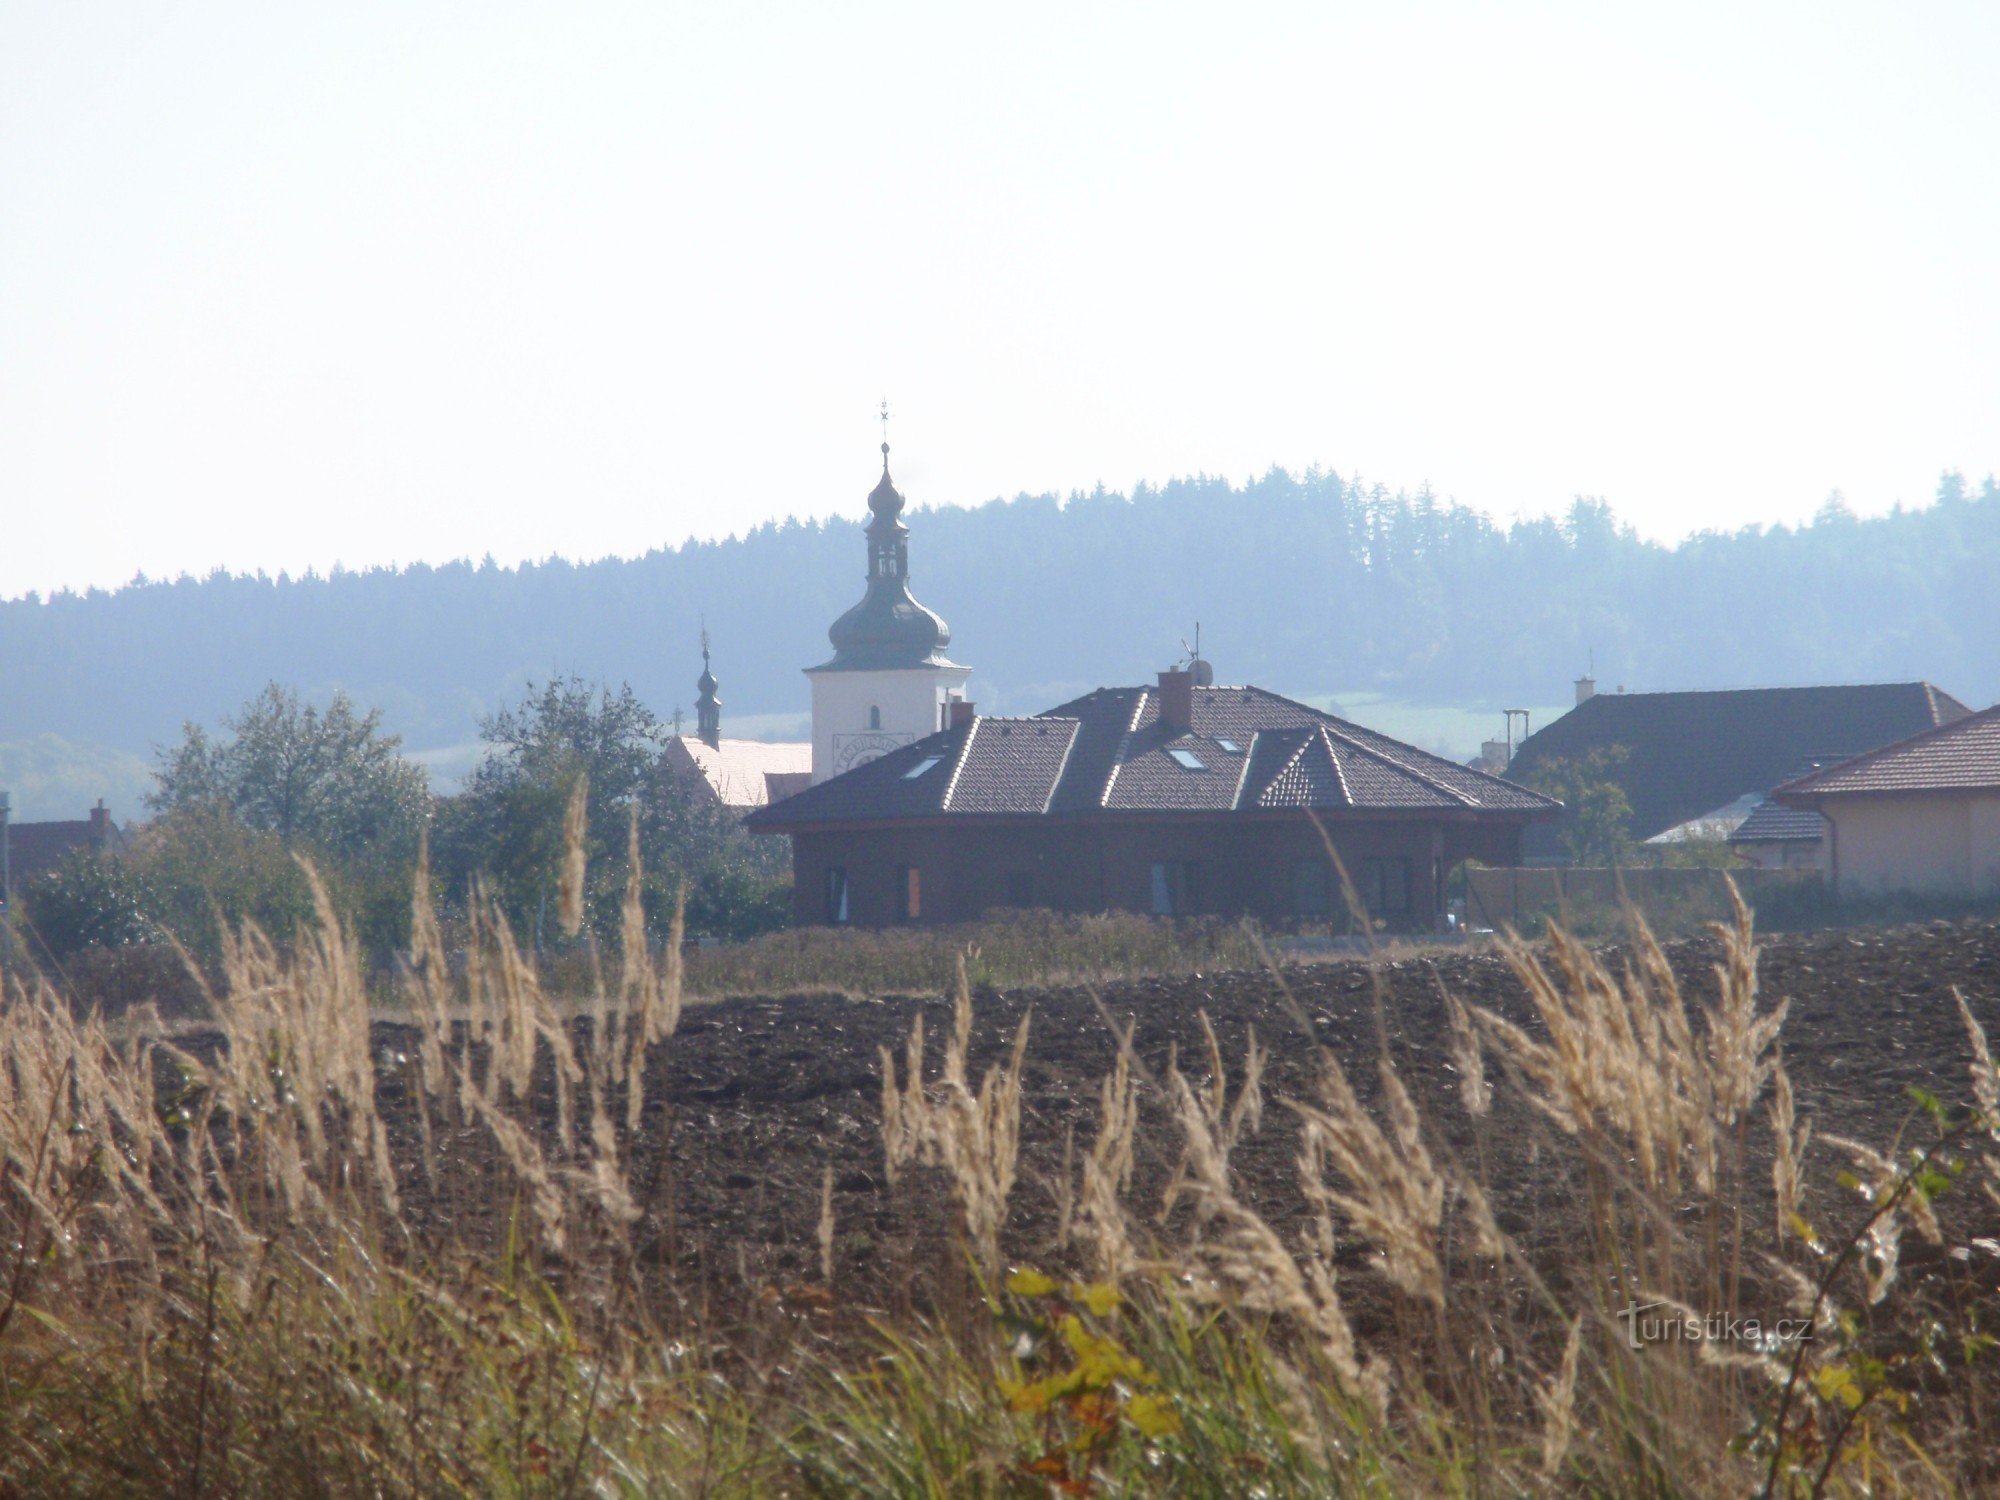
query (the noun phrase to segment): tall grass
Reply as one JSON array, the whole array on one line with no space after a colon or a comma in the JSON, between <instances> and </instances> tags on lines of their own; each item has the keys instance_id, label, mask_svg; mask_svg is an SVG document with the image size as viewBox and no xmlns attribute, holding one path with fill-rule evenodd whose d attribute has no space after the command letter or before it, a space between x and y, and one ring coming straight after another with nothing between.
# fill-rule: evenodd
<instances>
[{"instance_id":1,"label":"tall grass","mask_svg":"<svg viewBox=\"0 0 2000 1500\"><path fill-rule=\"evenodd\" d=\"M464 960L449 962L420 871L401 983L410 1026L373 1029L355 946L316 887L317 919L291 944L244 926L224 945L213 1045L175 1044L143 1016L113 1030L33 975L14 974L0 1003L0 1495L1496 1494L1951 1493L1991 1484L1996 1431L1984 1382L1996 1305L1954 1203L2000 1202L2000 1075L1970 999L1966 1103L1917 1098L1906 1138L1868 1144L1810 1126L1781 1060L1785 1007L1761 997L1749 913L1724 924L1712 998L1696 1003L1642 923L1617 963L1562 934L1504 948L1533 1018L1450 1002L1436 1046L1458 1069L1457 1119L1426 1112L1384 1025L1373 1057L1316 1051L1310 1089L1271 1098L1268 1048L1317 1044L1219 1036L1149 1072L1123 1024L1087 1140L1070 1139L1058 1182L1058 1245L1013 1244L1030 1019L975 1082L973 979L992 954L963 955L940 980L957 998L937 1059L919 1023L881 1066L885 1170L942 1177L965 1263L956 1305L843 1324L833 1176L821 1179L819 1287L772 1287L733 1322L703 1312L705 1272L642 1263L632 1228L659 1192L631 1172L637 1148L673 1125L645 1085L672 1044L687 985L678 931L648 940L635 861L619 945L586 953L559 998L493 903L476 896ZM1296 1233L1268 1219L1235 1163L1282 1121L1310 1222ZM1795 1316L1810 1339L1648 1340L1632 1305L1679 1318ZM1526 1235L1537 1199L1559 1200L1574 1236ZM1134 1167L1141 1156L1176 1164L1150 1185ZM930 951L885 937L885 954Z\"/></svg>"}]
</instances>

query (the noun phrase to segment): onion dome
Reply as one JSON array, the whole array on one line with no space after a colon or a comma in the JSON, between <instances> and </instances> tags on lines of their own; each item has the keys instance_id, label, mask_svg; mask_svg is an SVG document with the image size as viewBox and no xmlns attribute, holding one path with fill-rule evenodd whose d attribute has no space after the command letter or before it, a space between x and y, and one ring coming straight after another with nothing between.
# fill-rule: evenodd
<instances>
[{"instance_id":1,"label":"onion dome","mask_svg":"<svg viewBox=\"0 0 2000 1500\"><path fill-rule=\"evenodd\" d=\"M899 519L906 501L890 480L887 443L883 444L883 475L867 499L872 518L866 530L869 558L866 594L831 626L828 633L835 655L816 670L876 670L951 665L944 653L951 632L941 617L915 600L908 585L908 529Z\"/></svg>"},{"instance_id":2,"label":"onion dome","mask_svg":"<svg viewBox=\"0 0 2000 1500\"><path fill-rule=\"evenodd\" d=\"M700 739L712 747L719 749L721 704L717 690L719 685L711 670L709 641L705 627L702 633L703 670L697 681L697 732Z\"/></svg>"}]
</instances>

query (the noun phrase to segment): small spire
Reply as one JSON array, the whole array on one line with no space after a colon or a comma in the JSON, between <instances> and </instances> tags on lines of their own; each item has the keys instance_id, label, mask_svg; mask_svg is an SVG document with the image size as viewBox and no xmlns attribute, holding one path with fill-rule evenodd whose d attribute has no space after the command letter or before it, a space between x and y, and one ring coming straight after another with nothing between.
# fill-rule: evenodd
<instances>
[{"instance_id":1,"label":"small spire","mask_svg":"<svg viewBox=\"0 0 2000 1500\"><path fill-rule=\"evenodd\" d=\"M702 674L697 682L697 734L702 741L719 750L721 702L717 690L719 686L710 666L710 639L704 623L701 630L701 646L704 665Z\"/></svg>"},{"instance_id":2,"label":"small spire","mask_svg":"<svg viewBox=\"0 0 2000 1500\"><path fill-rule=\"evenodd\" d=\"M883 430L883 441L881 445L881 449L883 456L883 471L886 478L889 472L889 460L890 446L888 440L888 427L890 412L886 397L881 401L880 412L880 418Z\"/></svg>"}]
</instances>

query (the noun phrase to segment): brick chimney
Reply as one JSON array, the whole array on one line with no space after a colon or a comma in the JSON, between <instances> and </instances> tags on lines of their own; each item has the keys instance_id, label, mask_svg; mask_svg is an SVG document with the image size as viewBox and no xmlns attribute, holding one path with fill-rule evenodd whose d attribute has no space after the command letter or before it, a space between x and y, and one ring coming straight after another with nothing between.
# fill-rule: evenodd
<instances>
[{"instance_id":1,"label":"brick chimney","mask_svg":"<svg viewBox=\"0 0 2000 1500\"><path fill-rule=\"evenodd\" d=\"M89 835L92 847L97 850L102 851L110 847L112 828L110 816L105 802L100 798L89 814Z\"/></svg>"},{"instance_id":2,"label":"brick chimney","mask_svg":"<svg viewBox=\"0 0 2000 1500\"><path fill-rule=\"evenodd\" d=\"M1163 726L1176 733L1186 733L1191 727L1194 676L1192 672L1182 669L1169 669L1158 673L1158 686L1160 701L1159 718Z\"/></svg>"},{"instance_id":3,"label":"brick chimney","mask_svg":"<svg viewBox=\"0 0 2000 1500\"><path fill-rule=\"evenodd\" d=\"M950 716L948 727L954 730L971 724L976 716L976 705L971 701L960 699L953 699L949 705Z\"/></svg>"}]
</instances>

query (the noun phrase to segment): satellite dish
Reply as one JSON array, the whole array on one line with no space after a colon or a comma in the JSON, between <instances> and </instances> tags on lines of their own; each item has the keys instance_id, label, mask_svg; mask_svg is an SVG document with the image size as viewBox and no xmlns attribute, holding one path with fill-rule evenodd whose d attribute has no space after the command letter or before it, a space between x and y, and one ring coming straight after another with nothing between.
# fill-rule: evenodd
<instances>
[{"instance_id":1,"label":"satellite dish","mask_svg":"<svg viewBox=\"0 0 2000 1500\"><path fill-rule=\"evenodd\" d=\"M1213 685L1214 677L1212 665L1206 660L1195 658L1189 663L1195 686L1207 688Z\"/></svg>"}]
</instances>

